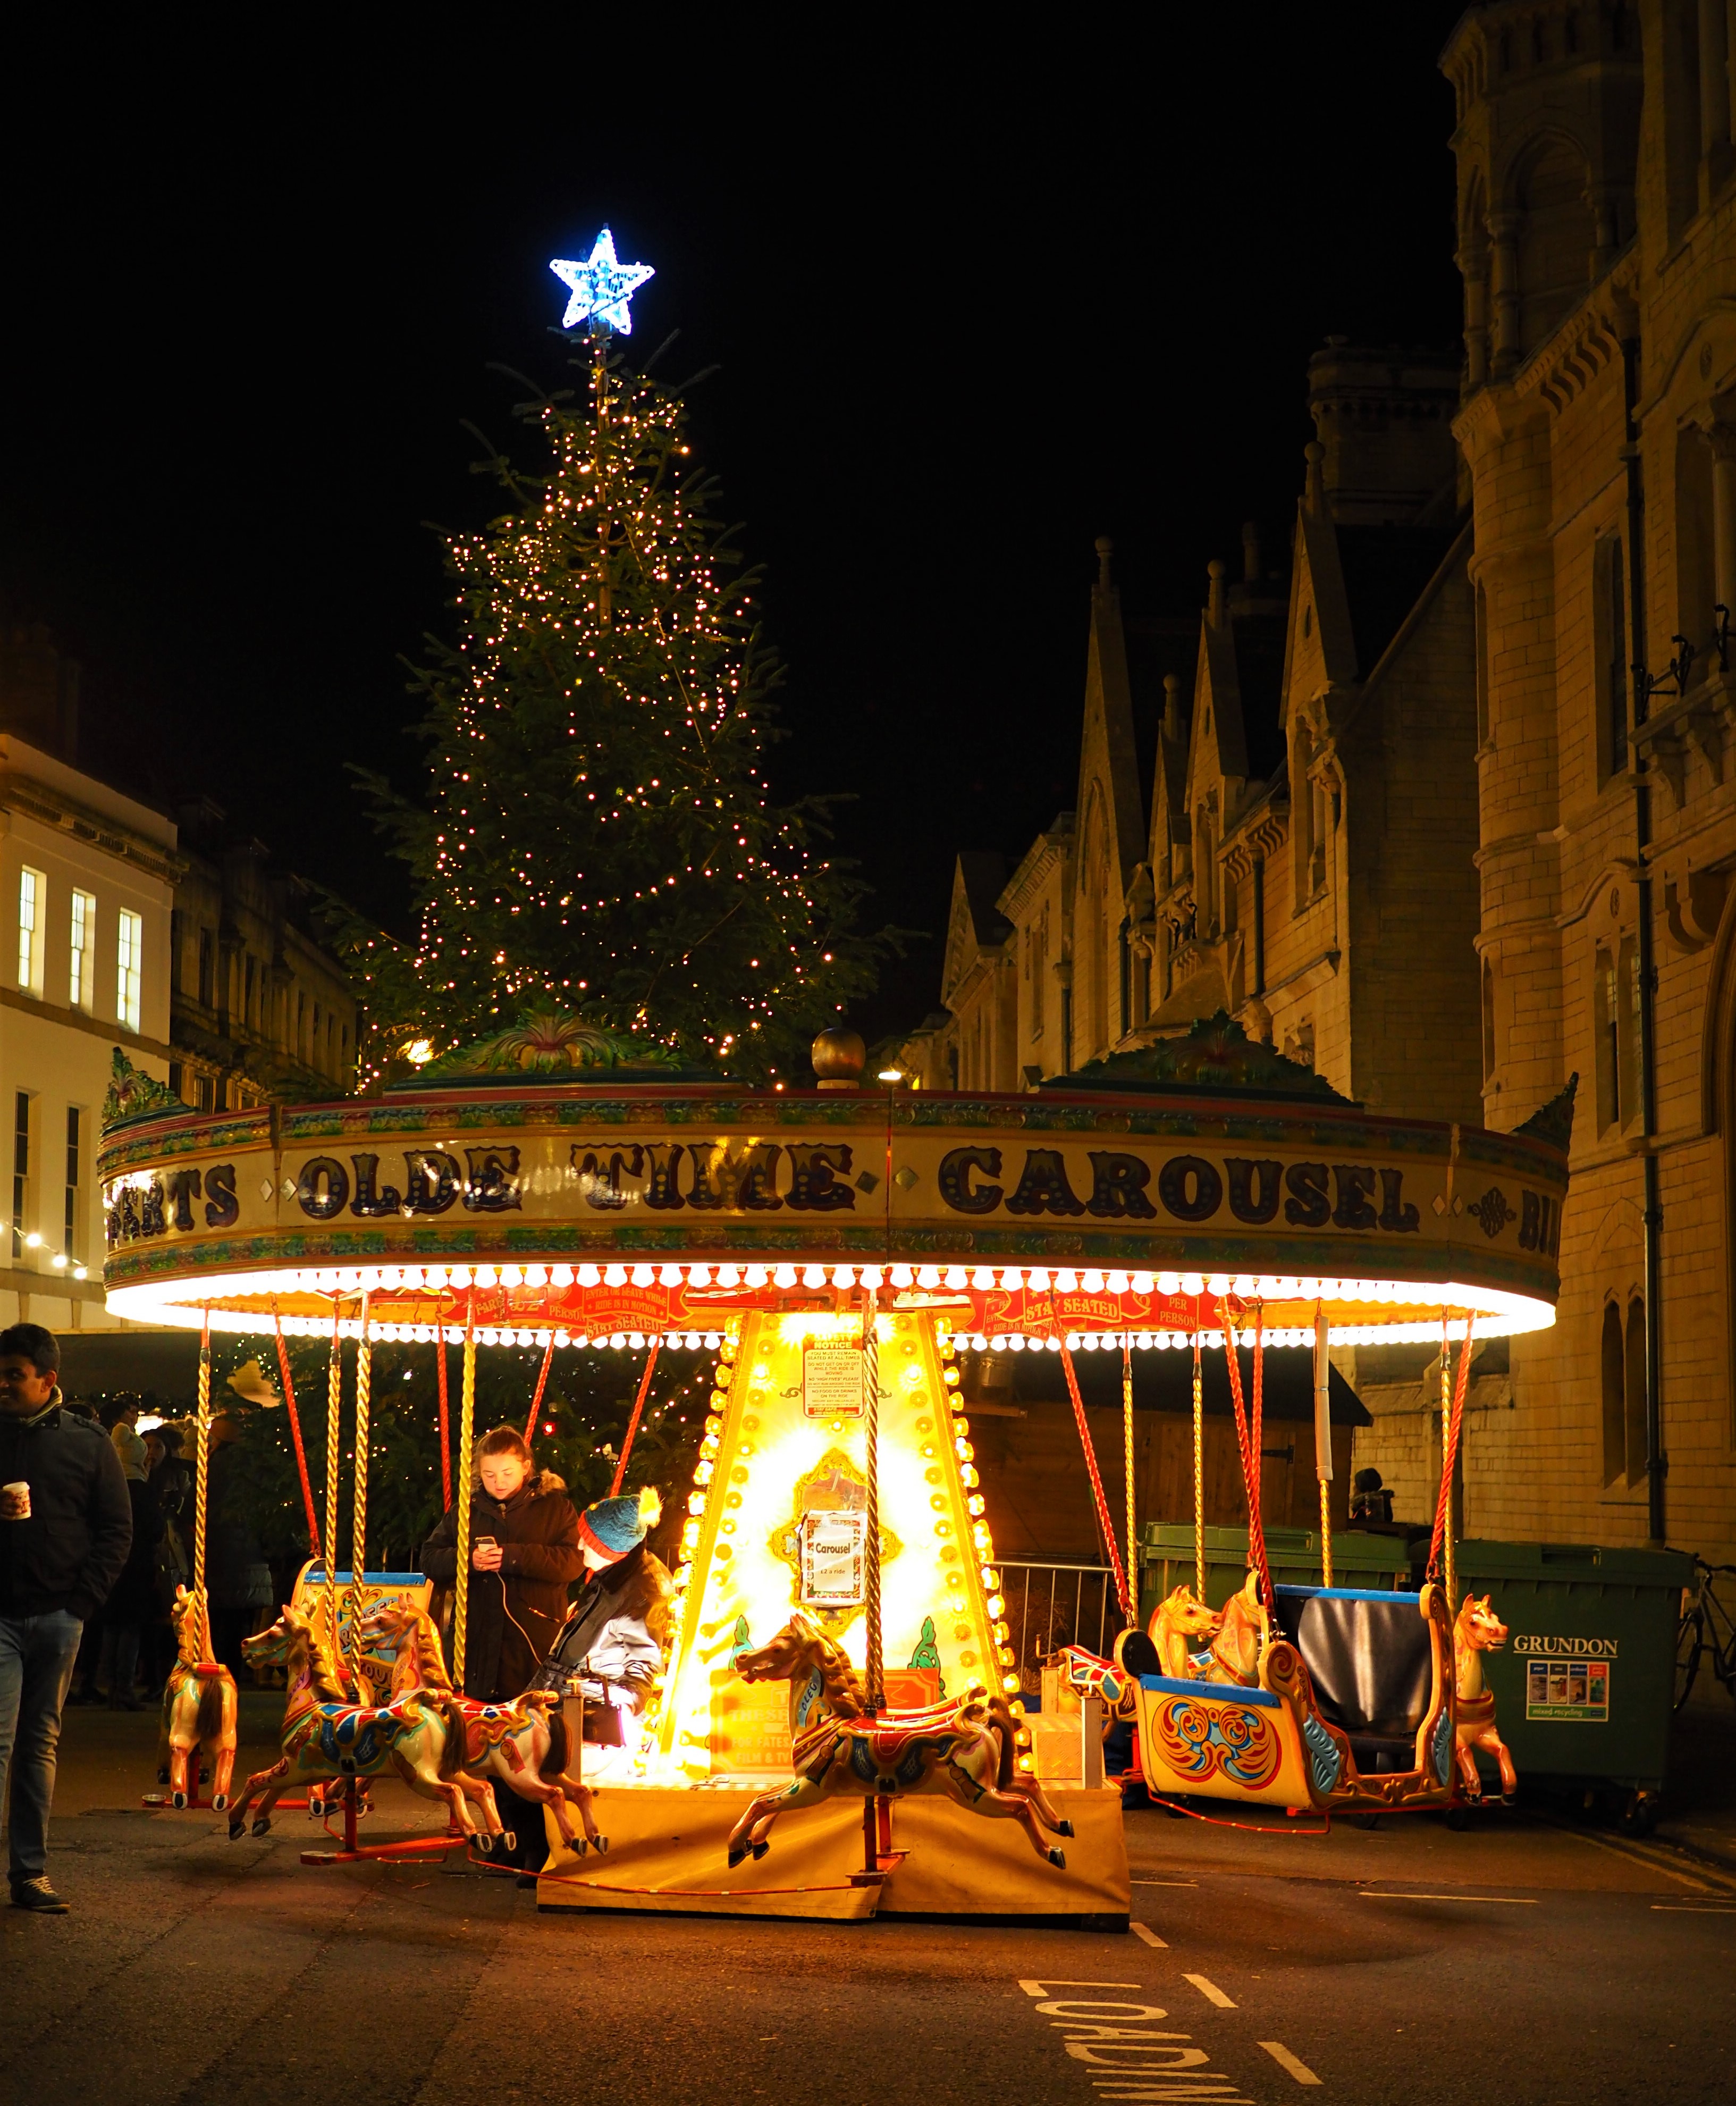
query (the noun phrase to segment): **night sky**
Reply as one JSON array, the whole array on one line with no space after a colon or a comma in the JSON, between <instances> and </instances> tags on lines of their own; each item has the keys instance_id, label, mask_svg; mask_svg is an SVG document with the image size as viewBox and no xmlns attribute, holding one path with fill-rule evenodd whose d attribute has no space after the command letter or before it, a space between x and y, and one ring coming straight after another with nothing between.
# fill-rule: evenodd
<instances>
[{"instance_id":1,"label":"night sky","mask_svg":"<svg viewBox=\"0 0 1736 2106\"><path fill-rule=\"evenodd\" d=\"M457 16L422 16L432 52L310 28L306 43L224 56L204 34L150 29L92 54L96 21L15 73L7 155L0 602L8 621L46 621L86 668L85 765L166 804L205 792L293 866L400 927L404 893L342 774L347 760L414 780L402 657L445 621L438 544L427 524L472 525L489 500L465 419L504 441L517 391L489 361L557 379L562 294L547 260L586 253L600 222L659 274L633 304L640 354L680 329L664 377L718 367L692 397L696 443L766 580L769 627L790 667L772 779L780 792L848 791L838 836L874 884L875 917L926 931L861 1023L872 1033L913 1023L935 1002L952 857L962 847L1020 852L1074 793L1093 539L1109 533L1129 612L1183 621L1198 609L1210 556L1238 563L1244 518L1284 550L1300 482L1305 360L1326 336L1447 346L1457 330L1448 91L1434 64L1456 8L1215 8L1202 25L1129 35L1129 16L973 15L969 34L937 30L915 14L834 18L827 43L790 43L799 23L692 38L678 10L645 16L640 41L563 11L517 11L514 32L457 36Z\"/></svg>"}]
</instances>

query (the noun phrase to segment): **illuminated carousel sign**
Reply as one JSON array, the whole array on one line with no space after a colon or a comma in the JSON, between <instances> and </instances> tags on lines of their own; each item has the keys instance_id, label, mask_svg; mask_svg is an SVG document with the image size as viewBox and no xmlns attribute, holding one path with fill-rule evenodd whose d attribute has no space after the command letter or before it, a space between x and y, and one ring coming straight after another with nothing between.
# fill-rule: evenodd
<instances>
[{"instance_id":1,"label":"illuminated carousel sign","mask_svg":"<svg viewBox=\"0 0 1736 2106\"><path fill-rule=\"evenodd\" d=\"M271 1317L329 1324L333 1296L369 1295L376 1333L415 1334L464 1322L575 1337L715 1329L720 1311L750 1297L848 1294L865 1285L949 1297L956 1329L991 1339L1110 1332L1163 1341L1197 1323L1199 1297L1260 1299L1275 1331L1312 1322L1316 1301L1333 1302L1335 1336L1420 1337L1443 1306L1476 1306L1484 1332L1528 1330L1552 1321L1566 1160L1550 1137L1367 1115L1268 1050L1226 1037L1238 1082L1148 1078L1167 1054L1128 1055L1032 1094L987 1098L839 1089L767 1094L694 1081L664 1063L432 1073L382 1098L221 1116L153 1106L108 1128L101 1158L110 1306L157 1322Z\"/></svg>"}]
</instances>

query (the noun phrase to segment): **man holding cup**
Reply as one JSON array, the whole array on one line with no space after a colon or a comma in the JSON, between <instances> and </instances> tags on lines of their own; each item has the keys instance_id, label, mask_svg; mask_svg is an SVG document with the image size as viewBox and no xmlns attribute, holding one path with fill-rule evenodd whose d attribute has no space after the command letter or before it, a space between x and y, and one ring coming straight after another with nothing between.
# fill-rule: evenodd
<instances>
[{"instance_id":1,"label":"man holding cup","mask_svg":"<svg viewBox=\"0 0 1736 2106\"><path fill-rule=\"evenodd\" d=\"M64 1913L67 1907L46 1877L46 1844L61 1716L86 1619L101 1607L126 1561L132 1536L131 1505L119 1456L101 1428L64 1407L58 1384L60 1350L54 1335L40 1325L20 1324L0 1332L0 1799L10 1768L9 1875L13 1906L36 1913Z\"/></svg>"}]
</instances>

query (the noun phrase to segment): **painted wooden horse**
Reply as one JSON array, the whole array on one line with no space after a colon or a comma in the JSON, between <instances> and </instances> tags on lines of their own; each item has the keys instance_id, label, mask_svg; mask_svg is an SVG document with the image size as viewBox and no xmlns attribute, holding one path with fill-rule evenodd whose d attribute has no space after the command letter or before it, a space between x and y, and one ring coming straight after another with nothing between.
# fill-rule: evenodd
<instances>
[{"instance_id":1,"label":"painted wooden horse","mask_svg":"<svg viewBox=\"0 0 1736 2106\"><path fill-rule=\"evenodd\" d=\"M479 1839L472 1803L481 1810L484 1850L492 1850L504 1835L490 1785L462 1771L442 1700L435 1693L415 1689L383 1705L358 1705L344 1700L344 1685L330 1654L309 1619L287 1604L276 1624L242 1642L250 1661L286 1666L288 1691L279 1762L248 1778L230 1814L230 1838L241 1836L257 1795L251 1829L256 1837L267 1833L276 1800L295 1775L306 1781L360 1780L394 1771L419 1795L445 1805L454 1825L471 1840Z\"/></svg>"},{"instance_id":2,"label":"painted wooden horse","mask_svg":"<svg viewBox=\"0 0 1736 2106\"><path fill-rule=\"evenodd\" d=\"M169 1674L163 1693L158 1768L159 1781L170 1787L172 1805L184 1808L196 1795L190 1788L195 1775L209 1774L213 1786L212 1807L218 1812L226 1808L237 1746L238 1698L234 1677L227 1668L208 1659L202 1597L178 1584L169 1614L177 1641L177 1659Z\"/></svg>"},{"instance_id":3,"label":"painted wooden horse","mask_svg":"<svg viewBox=\"0 0 1736 2106\"><path fill-rule=\"evenodd\" d=\"M1193 1678L1199 1672L1194 1664L1195 1655L1217 1638L1223 1620L1223 1611L1212 1610L1197 1599L1191 1586L1183 1582L1157 1605L1148 1632L1157 1649L1162 1675L1173 1679Z\"/></svg>"},{"instance_id":4,"label":"painted wooden horse","mask_svg":"<svg viewBox=\"0 0 1736 2106\"><path fill-rule=\"evenodd\" d=\"M390 1688L393 1699L420 1688L443 1701L465 1772L503 1783L521 1797L550 1808L566 1847L582 1857L588 1844L602 1853L609 1848L594 1819L592 1790L566 1768L579 1752L570 1735L557 1695L534 1690L506 1704L488 1704L459 1695L451 1683L436 1624L427 1611L410 1602L387 1597L364 1616L362 1629L365 1640L382 1639L397 1648ZM575 1832L567 1812L569 1803L578 1808L584 1834Z\"/></svg>"},{"instance_id":5,"label":"painted wooden horse","mask_svg":"<svg viewBox=\"0 0 1736 2106\"><path fill-rule=\"evenodd\" d=\"M799 1613L767 1645L737 1656L735 1667L746 1681L788 1680L794 1783L756 1795L735 1825L727 1840L730 1866L765 1854L767 1832L779 1813L839 1795L894 1797L911 1794L946 1795L969 1812L1020 1821L1039 1857L1064 1867L1064 1853L1045 1842L1038 1822L1058 1836L1071 1837L1074 1830L1054 1810L1036 1777L1016 1766L1016 1722L1004 1700L975 1688L963 1699L918 1711L895 1711L869 1718L862 1686L843 1649Z\"/></svg>"},{"instance_id":6,"label":"painted wooden horse","mask_svg":"<svg viewBox=\"0 0 1736 2106\"><path fill-rule=\"evenodd\" d=\"M1497 1728L1495 1698L1486 1685L1482 1663L1483 1652L1503 1647L1508 1636L1507 1626L1493 1613L1488 1594L1479 1601L1469 1593L1454 1624L1453 1652L1456 1696L1456 1759L1467 1799L1481 1799L1483 1791L1475 1752L1479 1750L1494 1759L1498 1765L1503 1800L1510 1802L1517 1790L1517 1772L1511 1757Z\"/></svg>"}]
</instances>

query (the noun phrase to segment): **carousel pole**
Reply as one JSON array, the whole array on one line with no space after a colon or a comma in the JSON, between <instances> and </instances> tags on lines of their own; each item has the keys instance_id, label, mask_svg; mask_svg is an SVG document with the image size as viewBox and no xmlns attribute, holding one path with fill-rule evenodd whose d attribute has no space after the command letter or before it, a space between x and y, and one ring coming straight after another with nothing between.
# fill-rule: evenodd
<instances>
[{"instance_id":1,"label":"carousel pole","mask_svg":"<svg viewBox=\"0 0 1736 2106\"><path fill-rule=\"evenodd\" d=\"M1328 1320L1322 1302L1317 1302L1313 1355L1313 1394L1317 1474L1318 1485L1323 1584L1329 1588L1334 1585L1331 1535L1331 1485L1333 1469L1331 1440Z\"/></svg>"},{"instance_id":2,"label":"carousel pole","mask_svg":"<svg viewBox=\"0 0 1736 2106\"><path fill-rule=\"evenodd\" d=\"M1132 1605L1131 1623L1137 1628L1139 1618L1139 1562L1136 1510L1134 1392L1129 1336L1122 1333L1122 1375L1127 1551L1127 1566Z\"/></svg>"},{"instance_id":3,"label":"carousel pole","mask_svg":"<svg viewBox=\"0 0 1736 2106\"><path fill-rule=\"evenodd\" d=\"M290 1364L280 1313L274 1301L274 1322L276 1350L285 1403L288 1409L296 1460L307 1524L310 1554L319 1555L320 1539L318 1517L308 1469L298 1405L293 1389Z\"/></svg>"},{"instance_id":4,"label":"carousel pole","mask_svg":"<svg viewBox=\"0 0 1736 2106\"><path fill-rule=\"evenodd\" d=\"M647 1360L612 1481L609 1497L619 1495L622 1490L629 1459L646 1402L661 1341L660 1336L654 1334L651 1339Z\"/></svg>"},{"instance_id":5,"label":"carousel pole","mask_svg":"<svg viewBox=\"0 0 1736 2106\"><path fill-rule=\"evenodd\" d=\"M1192 1402L1193 1441L1193 1507L1196 1575L1196 1601L1203 1607L1206 1599L1203 1454L1203 1396L1201 1330L1197 1297L1192 1337Z\"/></svg>"},{"instance_id":6,"label":"carousel pole","mask_svg":"<svg viewBox=\"0 0 1736 2106\"><path fill-rule=\"evenodd\" d=\"M865 1409L866 1501L865 1554L866 1657L868 1709L873 1714L884 1708L878 1470L878 1448L879 1392L876 1290L866 1290L862 1361Z\"/></svg>"},{"instance_id":7,"label":"carousel pole","mask_svg":"<svg viewBox=\"0 0 1736 2106\"><path fill-rule=\"evenodd\" d=\"M195 1504L193 1578L199 1620L201 1657L208 1664L213 1660L211 1623L206 1584L206 1553L209 1457L211 1362L209 1306L204 1311L198 1378L195 1440Z\"/></svg>"},{"instance_id":8,"label":"carousel pole","mask_svg":"<svg viewBox=\"0 0 1736 2106\"><path fill-rule=\"evenodd\" d=\"M1456 1614L1456 1562L1453 1504L1454 1489L1452 1478L1456 1459L1452 1441L1452 1391L1450 1379L1451 1351L1444 1310L1443 1318L1440 1391L1443 1487L1439 1499L1446 1517L1444 1535L1444 1571L1449 1619ZM1469 1333L1464 1352L1469 1355Z\"/></svg>"},{"instance_id":9,"label":"carousel pole","mask_svg":"<svg viewBox=\"0 0 1736 2106\"><path fill-rule=\"evenodd\" d=\"M341 1454L342 1361L339 1300L334 1293L333 1302L333 1331L328 1373L326 1424L325 1494L326 1507L325 1591L329 1645L333 1660L340 1663L338 1589L335 1575L338 1560Z\"/></svg>"},{"instance_id":10,"label":"carousel pole","mask_svg":"<svg viewBox=\"0 0 1736 2106\"><path fill-rule=\"evenodd\" d=\"M471 1450L474 1436L476 1380L476 1351L474 1332L474 1285L467 1290L462 1378L459 1451L460 1478L457 1497L456 1554L452 1633L452 1676L460 1691L464 1684L471 1529Z\"/></svg>"},{"instance_id":11,"label":"carousel pole","mask_svg":"<svg viewBox=\"0 0 1736 2106\"><path fill-rule=\"evenodd\" d=\"M361 1627L365 1606L365 1542L371 1381L371 1342L369 1333L369 1299L365 1293L362 1300L361 1326L356 1367L354 1485L352 1503L352 1552L351 1582L347 1596L350 1620L350 1656L358 1696L361 1693L364 1648Z\"/></svg>"},{"instance_id":12,"label":"carousel pole","mask_svg":"<svg viewBox=\"0 0 1736 2106\"><path fill-rule=\"evenodd\" d=\"M436 1367L443 1511L450 1511L452 1503L452 1485L446 1342L442 1328L437 1338Z\"/></svg>"}]
</instances>

